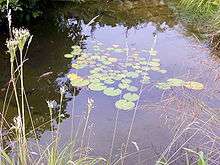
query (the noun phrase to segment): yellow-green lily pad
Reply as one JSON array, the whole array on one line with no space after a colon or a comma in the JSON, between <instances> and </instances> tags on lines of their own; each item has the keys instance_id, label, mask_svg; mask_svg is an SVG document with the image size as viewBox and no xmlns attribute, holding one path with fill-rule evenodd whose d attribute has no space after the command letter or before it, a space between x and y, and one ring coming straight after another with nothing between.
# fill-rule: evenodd
<instances>
[{"instance_id":1,"label":"yellow-green lily pad","mask_svg":"<svg viewBox=\"0 0 220 165\"><path fill-rule=\"evenodd\" d=\"M114 96L112 97L120 95L122 91L120 89L116 89L112 87L108 88L105 88L103 92L105 95L110 96Z\"/></svg>"},{"instance_id":2,"label":"yellow-green lily pad","mask_svg":"<svg viewBox=\"0 0 220 165\"><path fill-rule=\"evenodd\" d=\"M185 87L191 89L196 90L200 90L204 89L204 85L202 83L191 81L187 82L184 84Z\"/></svg>"},{"instance_id":3,"label":"yellow-green lily pad","mask_svg":"<svg viewBox=\"0 0 220 165\"><path fill-rule=\"evenodd\" d=\"M105 89L106 88L108 88L102 83L92 83L88 85L88 88L93 91L101 91Z\"/></svg>"},{"instance_id":4,"label":"yellow-green lily pad","mask_svg":"<svg viewBox=\"0 0 220 165\"><path fill-rule=\"evenodd\" d=\"M135 103L134 103L130 101L124 100L126 99L120 99L122 100L118 100L115 104L116 108L120 109L121 110L125 110L125 111L133 109L135 107Z\"/></svg>"},{"instance_id":5,"label":"yellow-green lily pad","mask_svg":"<svg viewBox=\"0 0 220 165\"><path fill-rule=\"evenodd\" d=\"M123 97L124 99L132 102L136 101L141 97L135 93L127 93L123 95Z\"/></svg>"}]
</instances>

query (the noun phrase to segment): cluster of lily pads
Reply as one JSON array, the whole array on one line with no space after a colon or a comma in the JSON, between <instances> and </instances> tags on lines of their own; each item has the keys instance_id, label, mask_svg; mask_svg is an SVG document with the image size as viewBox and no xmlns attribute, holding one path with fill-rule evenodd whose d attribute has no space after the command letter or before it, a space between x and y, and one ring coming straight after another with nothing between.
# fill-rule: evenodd
<instances>
[{"instance_id":1,"label":"cluster of lily pads","mask_svg":"<svg viewBox=\"0 0 220 165\"><path fill-rule=\"evenodd\" d=\"M157 88L163 90L167 90L172 88L170 87L185 87L189 89L197 90L201 90L204 89L204 85L201 83L193 81L185 81L181 79L173 78L171 78L166 81L167 82L157 83L156 86Z\"/></svg>"},{"instance_id":2,"label":"cluster of lily pads","mask_svg":"<svg viewBox=\"0 0 220 165\"><path fill-rule=\"evenodd\" d=\"M97 42L93 47L93 51L88 53L83 52L78 46L73 46L73 51L68 55L64 57L71 58L75 57L72 64L72 68L78 72L82 70L86 71L88 73L83 76L79 76L79 74L73 73L68 74L68 78L70 79L72 86L77 87L88 87L90 90L103 92L105 95L113 97L121 95L123 97L114 104L118 109L125 110L129 110L135 108L135 102L141 97L137 94L140 89L140 85L145 85L150 83L150 77L149 72L152 71L164 74L167 72L166 70L161 68L160 60L157 56L157 51L153 49L149 51L146 50L138 51L134 48L130 49L122 48L118 45L112 45L112 47L105 48L101 42ZM173 86L180 86L184 85L188 88L195 89L202 88L201 84L194 82L185 82L179 79L168 79L167 82L155 84L157 88L163 90L169 89Z\"/></svg>"}]
</instances>

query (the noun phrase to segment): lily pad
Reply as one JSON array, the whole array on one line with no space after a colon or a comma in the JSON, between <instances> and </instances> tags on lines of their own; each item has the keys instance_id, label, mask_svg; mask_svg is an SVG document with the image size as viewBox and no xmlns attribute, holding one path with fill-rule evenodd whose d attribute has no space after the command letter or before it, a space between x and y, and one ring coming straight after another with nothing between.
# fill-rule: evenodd
<instances>
[{"instance_id":1,"label":"lily pad","mask_svg":"<svg viewBox=\"0 0 220 165\"><path fill-rule=\"evenodd\" d=\"M115 104L116 108L120 109L121 110L125 110L125 111L133 109L135 107L135 103L133 103L133 102L122 99L120 100L118 100Z\"/></svg>"},{"instance_id":2,"label":"lily pad","mask_svg":"<svg viewBox=\"0 0 220 165\"><path fill-rule=\"evenodd\" d=\"M191 81L187 82L184 84L185 87L191 89L196 90L200 90L204 89L204 85L202 83Z\"/></svg>"},{"instance_id":3,"label":"lily pad","mask_svg":"<svg viewBox=\"0 0 220 165\"><path fill-rule=\"evenodd\" d=\"M131 92L135 92L138 91L138 87L134 86L131 86L127 87L127 90Z\"/></svg>"},{"instance_id":4,"label":"lily pad","mask_svg":"<svg viewBox=\"0 0 220 165\"><path fill-rule=\"evenodd\" d=\"M109 84L114 84L115 81L111 79L106 79L104 82L104 83Z\"/></svg>"},{"instance_id":5,"label":"lily pad","mask_svg":"<svg viewBox=\"0 0 220 165\"><path fill-rule=\"evenodd\" d=\"M154 71L160 71L160 67L151 67L151 70Z\"/></svg>"},{"instance_id":6,"label":"lily pad","mask_svg":"<svg viewBox=\"0 0 220 165\"><path fill-rule=\"evenodd\" d=\"M156 86L158 89L165 90L171 89L171 86L167 83L157 83Z\"/></svg>"},{"instance_id":7,"label":"lily pad","mask_svg":"<svg viewBox=\"0 0 220 165\"><path fill-rule=\"evenodd\" d=\"M124 99L132 102L136 101L141 97L135 93L127 93L123 95L123 97Z\"/></svg>"},{"instance_id":8,"label":"lily pad","mask_svg":"<svg viewBox=\"0 0 220 165\"><path fill-rule=\"evenodd\" d=\"M139 77L139 74L135 72L128 72L126 75L126 76L131 78L135 78Z\"/></svg>"},{"instance_id":9,"label":"lily pad","mask_svg":"<svg viewBox=\"0 0 220 165\"><path fill-rule=\"evenodd\" d=\"M112 87L104 89L103 93L108 96L116 96L120 95L122 91L120 89L116 89Z\"/></svg>"},{"instance_id":10,"label":"lily pad","mask_svg":"<svg viewBox=\"0 0 220 165\"><path fill-rule=\"evenodd\" d=\"M109 60L107 61L113 62L111 63L117 62L118 59L116 58L111 57L107 59Z\"/></svg>"},{"instance_id":11,"label":"lily pad","mask_svg":"<svg viewBox=\"0 0 220 165\"><path fill-rule=\"evenodd\" d=\"M64 57L67 58L72 58L75 57L71 54L65 54Z\"/></svg>"},{"instance_id":12,"label":"lily pad","mask_svg":"<svg viewBox=\"0 0 220 165\"><path fill-rule=\"evenodd\" d=\"M160 63L158 62L150 61L148 64L149 66L156 67L160 66Z\"/></svg>"},{"instance_id":13,"label":"lily pad","mask_svg":"<svg viewBox=\"0 0 220 165\"><path fill-rule=\"evenodd\" d=\"M133 80L127 79L122 79L121 82L124 83L130 84L132 81Z\"/></svg>"},{"instance_id":14,"label":"lily pad","mask_svg":"<svg viewBox=\"0 0 220 165\"><path fill-rule=\"evenodd\" d=\"M105 89L106 88L108 88L102 83L92 83L90 84L89 84L88 88L93 91L101 91Z\"/></svg>"},{"instance_id":15,"label":"lily pad","mask_svg":"<svg viewBox=\"0 0 220 165\"><path fill-rule=\"evenodd\" d=\"M125 83L121 83L117 86L120 87L118 88L125 89L129 87L129 84Z\"/></svg>"},{"instance_id":16,"label":"lily pad","mask_svg":"<svg viewBox=\"0 0 220 165\"><path fill-rule=\"evenodd\" d=\"M75 87L83 87L89 85L90 81L89 80L81 79L76 79L78 80L71 81L71 85Z\"/></svg>"},{"instance_id":17,"label":"lily pad","mask_svg":"<svg viewBox=\"0 0 220 165\"><path fill-rule=\"evenodd\" d=\"M167 81L170 86L174 86L178 87L179 86L183 86L185 83L186 82L180 79L174 78L170 78L172 79L168 79Z\"/></svg>"}]
</instances>

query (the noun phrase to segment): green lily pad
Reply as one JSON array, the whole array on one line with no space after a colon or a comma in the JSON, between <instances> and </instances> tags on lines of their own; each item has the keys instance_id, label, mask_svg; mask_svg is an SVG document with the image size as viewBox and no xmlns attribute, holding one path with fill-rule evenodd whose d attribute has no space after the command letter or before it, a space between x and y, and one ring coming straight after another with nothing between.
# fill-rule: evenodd
<instances>
[{"instance_id":1,"label":"green lily pad","mask_svg":"<svg viewBox=\"0 0 220 165\"><path fill-rule=\"evenodd\" d=\"M95 78L88 80L92 83L99 83L101 81L99 79Z\"/></svg>"},{"instance_id":2,"label":"green lily pad","mask_svg":"<svg viewBox=\"0 0 220 165\"><path fill-rule=\"evenodd\" d=\"M130 84L132 81L133 80L127 79L122 79L121 82L124 83Z\"/></svg>"},{"instance_id":3,"label":"green lily pad","mask_svg":"<svg viewBox=\"0 0 220 165\"><path fill-rule=\"evenodd\" d=\"M72 58L75 57L71 54L65 54L64 57L67 58Z\"/></svg>"},{"instance_id":4,"label":"green lily pad","mask_svg":"<svg viewBox=\"0 0 220 165\"><path fill-rule=\"evenodd\" d=\"M154 58L151 60L155 62L160 62L160 59Z\"/></svg>"},{"instance_id":5,"label":"green lily pad","mask_svg":"<svg viewBox=\"0 0 220 165\"><path fill-rule=\"evenodd\" d=\"M102 83L92 83L88 85L88 88L93 91L101 91L105 89L106 88L108 88Z\"/></svg>"},{"instance_id":6,"label":"green lily pad","mask_svg":"<svg viewBox=\"0 0 220 165\"><path fill-rule=\"evenodd\" d=\"M112 62L113 63L117 62L118 59L116 58L111 57L107 59L109 60L108 61Z\"/></svg>"},{"instance_id":7,"label":"green lily pad","mask_svg":"<svg viewBox=\"0 0 220 165\"><path fill-rule=\"evenodd\" d=\"M185 83L186 82L180 79L174 78L170 78L172 79L168 79L167 81L170 86L174 86L178 87L179 86L183 86Z\"/></svg>"},{"instance_id":8,"label":"green lily pad","mask_svg":"<svg viewBox=\"0 0 220 165\"><path fill-rule=\"evenodd\" d=\"M89 80L81 79L77 79L73 81L71 81L71 85L75 87L83 87L89 85L90 81Z\"/></svg>"},{"instance_id":9,"label":"green lily pad","mask_svg":"<svg viewBox=\"0 0 220 165\"><path fill-rule=\"evenodd\" d=\"M114 96L112 97L120 95L122 91L120 89L116 89L112 87L104 89L103 93L108 96Z\"/></svg>"},{"instance_id":10,"label":"green lily pad","mask_svg":"<svg viewBox=\"0 0 220 165\"><path fill-rule=\"evenodd\" d=\"M128 72L126 75L126 76L131 78L135 78L139 77L139 74L135 72Z\"/></svg>"},{"instance_id":11,"label":"green lily pad","mask_svg":"<svg viewBox=\"0 0 220 165\"><path fill-rule=\"evenodd\" d=\"M191 81L187 82L184 84L185 87L191 89L196 90L200 90L204 89L204 85L202 83Z\"/></svg>"},{"instance_id":12,"label":"green lily pad","mask_svg":"<svg viewBox=\"0 0 220 165\"><path fill-rule=\"evenodd\" d=\"M118 100L115 104L116 108L120 109L121 110L125 110L125 111L133 109L135 107L135 103L122 99L120 100Z\"/></svg>"},{"instance_id":13,"label":"green lily pad","mask_svg":"<svg viewBox=\"0 0 220 165\"><path fill-rule=\"evenodd\" d=\"M137 92L138 91L138 87L134 86L130 86L126 88L128 89L127 90L131 92Z\"/></svg>"},{"instance_id":14,"label":"green lily pad","mask_svg":"<svg viewBox=\"0 0 220 165\"><path fill-rule=\"evenodd\" d=\"M77 70L85 68L87 65L85 64L72 64L72 68L77 69Z\"/></svg>"},{"instance_id":15,"label":"green lily pad","mask_svg":"<svg viewBox=\"0 0 220 165\"><path fill-rule=\"evenodd\" d=\"M157 83L156 86L158 89L165 90L171 89L171 86L167 83Z\"/></svg>"},{"instance_id":16,"label":"green lily pad","mask_svg":"<svg viewBox=\"0 0 220 165\"><path fill-rule=\"evenodd\" d=\"M135 93L127 93L123 95L123 97L124 99L132 102L136 101L141 97Z\"/></svg>"},{"instance_id":17,"label":"green lily pad","mask_svg":"<svg viewBox=\"0 0 220 165\"><path fill-rule=\"evenodd\" d=\"M151 70L154 71L160 71L160 67L151 67Z\"/></svg>"},{"instance_id":18,"label":"green lily pad","mask_svg":"<svg viewBox=\"0 0 220 165\"><path fill-rule=\"evenodd\" d=\"M148 64L149 66L156 67L160 66L160 63L158 62L150 61Z\"/></svg>"},{"instance_id":19,"label":"green lily pad","mask_svg":"<svg viewBox=\"0 0 220 165\"><path fill-rule=\"evenodd\" d=\"M129 87L129 84L125 83L121 83L117 86L120 87L118 88L125 89Z\"/></svg>"},{"instance_id":20,"label":"green lily pad","mask_svg":"<svg viewBox=\"0 0 220 165\"><path fill-rule=\"evenodd\" d=\"M114 84L115 81L111 79L110 80L109 78L105 80L104 83L109 84Z\"/></svg>"},{"instance_id":21,"label":"green lily pad","mask_svg":"<svg viewBox=\"0 0 220 165\"><path fill-rule=\"evenodd\" d=\"M75 45L75 46L70 47L73 49L71 52L72 55L75 56L80 55L82 52L82 50L80 46Z\"/></svg>"},{"instance_id":22,"label":"green lily pad","mask_svg":"<svg viewBox=\"0 0 220 165\"><path fill-rule=\"evenodd\" d=\"M147 65L149 63L146 61L140 61L140 64L143 65Z\"/></svg>"}]
</instances>

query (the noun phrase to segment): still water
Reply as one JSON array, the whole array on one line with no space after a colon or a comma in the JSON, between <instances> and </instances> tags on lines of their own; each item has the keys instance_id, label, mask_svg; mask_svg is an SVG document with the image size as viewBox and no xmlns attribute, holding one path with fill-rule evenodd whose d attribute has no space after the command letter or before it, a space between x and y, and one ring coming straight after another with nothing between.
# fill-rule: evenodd
<instances>
[{"instance_id":1,"label":"still water","mask_svg":"<svg viewBox=\"0 0 220 165\"><path fill-rule=\"evenodd\" d=\"M68 3L55 3L49 17L31 25L30 29L34 37L25 67L25 86L28 97L34 124L37 129L37 135L42 145L46 144L50 137L50 118L46 100L55 100L59 103L59 88L65 85L66 91L62 108L62 121L60 130L61 144L66 144L78 130L77 145L81 142L80 138L83 128L79 125L87 111L88 98L94 99L94 107L91 112L86 132L84 145L90 148L90 155L103 157L107 159L112 151L112 162L119 160L122 148L128 147L127 152L132 154L124 160L124 164L155 164L163 152L172 164L185 164L181 155L183 151L177 149L186 141L185 148L197 143L198 150L203 149L204 138L200 141L192 138L187 142L187 138L191 136L192 130L183 134L173 145L168 152L164 152L171 143L178 131L184 129L187 124L201 117L205 122L208 117L202 109L207 105L215 116L219 116L219 82L218 67L219 59L212 56L210 51L206 46L193 38L192 29L188 29L181 24L167 5L160 1L149 1L103 2L91 1L76 5ZM0 63L1 106L3 103L4 93L7 83L9 74L7 57L4 53L4 45L2 48ZM126 93L136 94L139 99L130 96L131 104L126 103L125 107L132 107L128 109L119 107L115 104L122 99ZM79 45L83 54L77 58L65 58L64 55L71 53L73 45ZM16 115L16 109L12 102L9 108L7 117L9 124ZM182 86L178 84L180 80L186 82L195 82L203 86L198 91L197 87ZM172 78L178 79L177 85L158 87L158 83L163 83ZM72 75L76 75L85 81L80 82L82 86L78 84L72 85L77 78L70 80ZM31 121L27 115L27 130L32 130ZM213 131L218 134L216 125L212 123ZM106 93L106 88L113 88L118 92L110 90ZM122 86L128 84L133 89ZM54 120L58 114L55 109ZM34 141L32 134L29 141ZM197 138L203 136L198 133ZM130 126L133 122L132 130Z\"/></svg>"}]
</instances>

